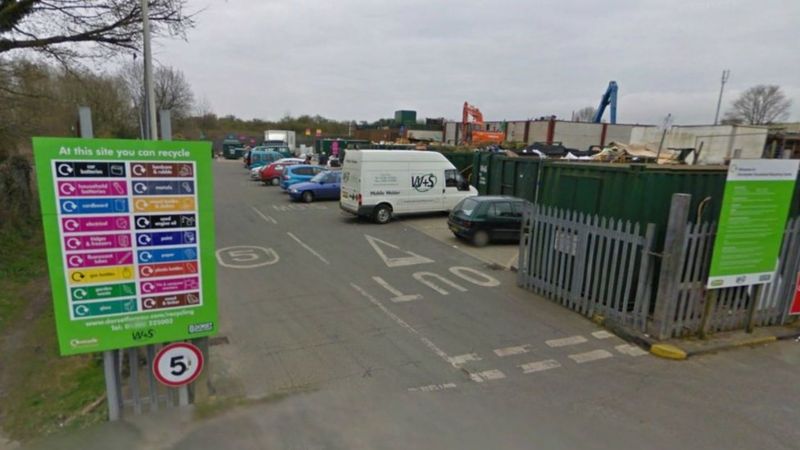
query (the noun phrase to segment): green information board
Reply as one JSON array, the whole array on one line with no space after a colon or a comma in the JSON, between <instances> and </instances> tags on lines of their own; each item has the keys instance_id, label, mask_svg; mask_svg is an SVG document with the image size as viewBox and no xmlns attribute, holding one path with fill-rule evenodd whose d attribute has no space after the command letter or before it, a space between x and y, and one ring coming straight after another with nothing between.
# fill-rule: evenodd
<instances>
[{"instance_id":1,"label":"green information board","mask_svg":"<svg viewBox=\"0 0 800 450\"><path fill-rule=\"evenodd\" d=\"M59 346L62 355L102 351L214 335L218 329L212 173L209 142L157 141L63 138L33 138L33 144Z\"/></svg>"},{"instance_id":2,"label":"green information board","mask_svg":"<svg viewBox=\"0 0 800 450\"><path fill-rule=\"evenodd\" d=\"M733 160L729 168L716 238L714 244L707 287L711 289L738 286L761 284L772 282L776 269L791 200L794 192L800 161L796 160Z\"/></svg>"}]
</instances>

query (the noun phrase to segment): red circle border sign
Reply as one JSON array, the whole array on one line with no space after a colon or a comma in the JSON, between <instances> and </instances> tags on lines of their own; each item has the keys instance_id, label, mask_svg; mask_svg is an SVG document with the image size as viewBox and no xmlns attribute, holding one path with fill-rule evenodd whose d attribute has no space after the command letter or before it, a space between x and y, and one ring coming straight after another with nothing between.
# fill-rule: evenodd
<instances>
[{"instance_id":1,"label":"red circle border sign","mask_svg":"<svg viewBox=\"0 0 800 450\"><path fill-rule=\"evenodd\" d=\"M180 387L191 383L197 379L202 372L204 365L204 358L202 353L198 347L190 343L179 342L168 345L159 350L152 362L152 372L156 379L163 384L169 387ZM161 375L158 370L159 363L162 357L170 350L174 348L180 348L182 347L187 349L196 355L198 362L197 368L191 377L184 381L177 383L168 380Z\"/></svg>"}]
</instances>

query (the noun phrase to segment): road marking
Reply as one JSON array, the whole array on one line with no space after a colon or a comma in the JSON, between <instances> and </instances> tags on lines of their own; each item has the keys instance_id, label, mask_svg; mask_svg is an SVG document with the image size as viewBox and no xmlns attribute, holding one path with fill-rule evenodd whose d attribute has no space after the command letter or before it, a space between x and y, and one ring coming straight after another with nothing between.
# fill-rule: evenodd
<instances>
[{"instance_id":1,"label":"road marking","mask_svg":"<svg viewBox=\"0 0 800 450\"><path fill-rule=\"evenodd\" d=\"M416 272L411 276L416 280L429 287L442 295L449 295L449 291L441 287L432 281L424 279L427 277L432 278L430 277L437 279L442 282L461 292L466 292L467 289L433 272Z\"/></svg>"},{"instance_id":2,"label":"road marking","mask_svg":"<svg viewBox=\"0 0 800 450\"><path fill-rule=\"evenodd\" d=\"M648 352L637 346L630 344L623 344L614 347L619 353L624 354L635 357L642 356L648 354Z\"/></svg>"},{"instance_id":3,"label":"road marking","mask_svg":"<svg viewBox=\"0 0 800 450\"><path fill-rule=\"evenodd\" d=\"M364 235L368 242L386 265L386 266L391 268L430 263L434 262L433 260L409 251L403 250L399 247L395 245L369 235ZM387 256L381 246L388 247L411 256L401 257L395 257L391 258Z\"/></svg>"},{"instance_id":4,"label":"road marking","mask_svg":"<svg viewBox=\"0 0 800 450\"><path fill-rule=\"evenodd\" d=\"M460 366L465 363L471 361L479 361L482 359L475 353L466 354L450 357L449 360L454 366Z\"/></svg>"},{"instance_id":5,"label":"road marking","mask_svg":"<svg viewBox=\"0 0 800 450\"><path fill-rule=\"evenodd\" d=\"M517 251L514 256L510 259L509 260L505 265L506 269L511 269L515 263L518 263L519 259L519 251Z\"/></svg>"},{"instance_id":6,"label":"road marking","mask_svg":"<svg viewBox=\"0 0 800 450\"><path fill-rule=\"evenodd\" d=\"M549 340L545 341L546 345L554 348L575 345L587 342L587 339L579 335L563 338Z\"/></svg>"},{"instance_id":7,"label":"road marking","mask_svg":"<svg viewBox=\"0 0 800 450\"><path fill-rule=\"evenodd\" d=\"M255 207L251 207L261 218L267 222L271 222L273 224L277 224L277 222L274 218L265 215Z\"/></svg>"},{"instance_id":8,"label":"road marking","mask_svg":"<svg viewBox=\"0 0 800 450\"><path fill-rule=\"evenodd\" d=\"M274 264L279 261L279 256L273 249L256 246L233 246L217 249L216 256L219 264L225 267L239 269L249 269Z\"/></svg>"},{"instance_id":9,"label":"road marking","mask_svg":"<svg viewBox=\"0 0 800 450\"><path fill-rule=\"evenodd\" d=\"M291 232L287 232L288 235L299 244L304 248L314 255L319 259L326 264L330 264L328 260L311 248L311 247L304 243L297 237L292 233Z\"/></svg>"},{"instance_id":10,"label":"road marking","mask_svg":"<svg viewBox=\"0 0 800 450\"><path fill-rule=\"evenodd\" d=\"M384 280L380 277L376 276L372 276L373 280L394 295L394 297L390 298L391 301L396 303L412 301L417 300L422 298L422 296L418 294L404 294L390 285Z\"/></svg>"},{"instance_id":11,"label":"road marking","mask_svg":"<svg viewBox=\"0 0 800 450\"><path fill-rule=\"evenodd\" d=\"M527 345L507 347L493 350L495 354L499 357L503 357L515 355L522 354L529 352L531 345L527 344Z\"/></svg>"},{"instance_id":12,"label":"road marking","mask_svg":"<svg viewBox=\"0 0 800 450\"><path fill-rule=\"evenodd\" d=\"M605 330L600 330L591 333L594 338L599 339L607 339L613 337L615 335Z\"/></svg>"},{"instance_id":13,"label":"road marking","mask_svg":"<svg viewBox=\"0 0 800 450\"><path fill-rule=\"evenodd\" d=\"M349 283L352 287L377 307L386 315L400 326L416 336L419 340L435 354L456 369L461 370L460 368L453 364L447 354L437 346L430 340L421 334L414 328L398 316L393 313L374 297L368 293L359 286L353 283Z\"/></svg>"},{"instance_id":14,"label":"road marking","mask_svg":"<svg viewBox=\"0 0 800 450\"><path fill-rule=\"evenodd\" d=\"M423 386L412 388L408 388L408 392L432 392L455 388L458 386L454 383L447 383L443 384L435 384Z\"/></svg>"},{"instance_id":15,"label":"road marking","mask_svg":"<svg viewBox=\"0 0 800 450\"><path fill-rule=\"evenodd\" d=\"M448 268L450 272L459 277L476 285L486 287L495 287L500 285L500 281L488 275L470 267L456 266ZM464 274L463 271L477 276L479 279Z\"/></svg>"},{"instance_id":16,"label":"road marking","mask_svg":"<svg viewBox=\"0 0 800 450\"><path fill-rule=\"evenodd\" d=\"M533 362L525 364L519 366L523 371L524 374L526 374L544 371L561 367L561 365L558 361L551 359L545 360Z\"/></svg>"},{"instance_id":17,"label":"road marking","mask_svg":"<svg viewBox=\"0 0 800 450\"><path fill-rule=\"evenodd\" d=\"M583 353L568 355L568 357L574 361L579 364L592 361L614 357L612 354L606 350L600 350L595 350Z\"/></svg>"},{"instance_id":18,"label":"road marking","mask_svg":"<svg viewBox=\"0 0 800 450\"><path fill-rule=\"evenodd\" d=\"M502 371L495 369L483 371L482 372L474 373L470 375L471 379L476 382L480 382L496 380L506 378L506 375Z\"/></svg>"}]
</instances>

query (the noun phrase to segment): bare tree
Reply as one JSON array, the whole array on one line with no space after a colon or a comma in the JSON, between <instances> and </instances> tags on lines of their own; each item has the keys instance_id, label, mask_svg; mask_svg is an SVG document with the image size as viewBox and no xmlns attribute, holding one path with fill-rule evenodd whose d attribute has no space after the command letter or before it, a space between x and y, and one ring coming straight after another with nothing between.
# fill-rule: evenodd
<instances>
[{"instance_id":1,"label":"bare tree","mask_svg":"<svg viewBox=\"0 0 800 450\"><path fill-rule=\"evenodd\" d=\"M592 122L594 118L596 112L596 108L589 106L582 108L576 112L574 116L574 120L578 122Z\"/></svg>"},{"instance_id":2,"label":"bare tree","mask_svg":"<svg viewBox=\"0 0 800 450\"><path fill-rule=\"evenodd\" d=\"M171 110L173 119L181 119L189 116L192 112L194 97L190 85L180 70L167 66L159 66L154 69L153 79L156 108L158 110L166 109ZM143 82L143 63L134 61L122 66L119 72L119 76L124 82L127 88L128 95L132 102L138 121L143 124L146 119L144 108L145 92Z\"/></svg>"},{"instance_id":3,"label":"bare tree","mask_svg":"<svg viewBox=\"0 0 800 450\"><path fill-rule=\"evenodd\" d=\"M179 118L186 117L191 114L193 106L194 98L191 88L182 71L168 66L158 66L154 73L154 90L156 102L156 107L160 110L164 109L171 110L174 117Z\"/></svg>"},{"instance_id":4,"label":"bare tree","mask_svg":"<svg viewBox=\"0 0 800 450\"><path fill-rule=\"evenodd\" d=\"M791 102L777 85L758 85L748 89L735 100L732 106L723 119L723 123L744 123L754 125L765 125L788 118Z\"/></svg>"},{"instance_id":5,"label":"bare tree","mask_svg":"<svg viewBox=\"0 0 800 450\"><path fill-rule=\"evenodd\" d=\"M89 1L81 0L0 0L0 54L14 50L34 50L59 59L84 56L95 56L124 49L136 51L140 48L142 14L140 1L102 0ZM186 0L149 0L150 16L153 32L182 36L186 30L194 25L192 15L184 13Z\"/></svg>"}]
</instances>

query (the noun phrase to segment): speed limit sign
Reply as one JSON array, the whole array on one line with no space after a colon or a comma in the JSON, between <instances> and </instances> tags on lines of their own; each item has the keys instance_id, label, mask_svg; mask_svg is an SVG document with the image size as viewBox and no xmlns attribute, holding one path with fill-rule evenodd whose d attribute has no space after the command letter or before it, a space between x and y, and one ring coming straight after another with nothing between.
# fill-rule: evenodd
<instances>
[{"instance_id":1,"label":"speed limit sign","mask_svg":"<svg viewBox=\"0 0 800 450\"><path fill-rule=\"evenodd\" d=\"M168 345L162 348L155 357L152 368L154 376L163 384L172 387L177 387L188 384L195 380L201 372L204 363L202 352L195 345L181 342Z\"/></svg>"}]
</instances>

